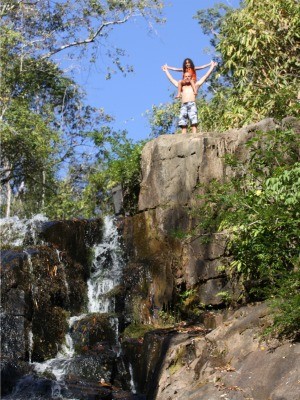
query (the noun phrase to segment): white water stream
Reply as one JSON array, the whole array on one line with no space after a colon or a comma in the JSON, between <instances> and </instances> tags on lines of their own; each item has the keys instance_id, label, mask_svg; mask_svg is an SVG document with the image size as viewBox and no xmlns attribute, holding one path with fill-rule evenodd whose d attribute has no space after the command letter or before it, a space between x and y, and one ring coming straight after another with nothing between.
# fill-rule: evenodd
<instances>
[{"instance_id":1,"label":"white water stream","mask_svg":"<svg viewBox=\"0 0 300 400\"><path fill-rule=\"evenodd\" d=\"M94 246L94 256L91 275L87 283L88 289L88 302L87 313L70 317L68 322L70 331L75 322L83 318L90 313L113 313L115 310L114 297L106 296L114 287L120 283L123 265L123 261L121 255L121 250L117 228L112 217L105 217L104 222L104 230L102 243ZM58 382L62 381L67 369L67 367L75 353L72 337L68 331L65 337L65 343L62 345L55 358L46 361L42 363L34 363L35 369L38 373L50 372L55 376ZM111 322L115 331L117 337L118 333L117 327L118 323L115 318L111 318ZM55 387L57 393L59 387Z\"/></svg>"},{"instance_id":2,"label":"white water stream","mask_svg":"<svg viewBox=\"0 0 300 400\"><path fill-rule=\"evenodd\" d=\"M41 373L48 372L54 375L56 379L51 385L52 398L61 398L61 391L63 387L64 376L67 372L69 364L76 355L71 334L72 328L75 323L86 316L90 313L115 313L115 302L114 295L110 292L120 283L122 274L123 264L122 253L117 229L113 217L105 217L104 222L102 243L95 245L93 249L94 253L90 277L87 284L88 303L86 313L79 315L71 316L68 321L69 331L66 335L64 343L58 350L56 357L41 363L32 362L32 352L34 341L34 334L30 328L28 335L28 351L29 361L34 367L37 373ZM26 246L35 245L41 242L39 235L43 225L48 219L42 215L38 215L29 220L19 220L17 217L0 219L0 226L2 237L2 244L8 244L11 246ZM30 251L23 250L28 260L32 296L34 302L35 300L35 288L33 276L33 268ZM116 344L118 341L118 327L119 323L118 318L111 316L110 322L116 336ZM132 392L136 392L133 380L130 381ZM58 263L62 262L60 253L57 249L57 253ZM66 287L69 293L68 283L65 276L64 278ZM120 348L117 344L115 351L119 354Z\"/></svg>"},{"instance_id":3,"label":"white water stream","mask_svg":"<svg viewBox=\"0 0 300 400\"><path fill-rule=\"evenodd\" d=\"M101 313L114 312L114 306L113 296L111 299L106 295L121 282L120 281L123 265L119 240L118 232L112 217L105 217L104 224L104 229L103 242L94 248L95 253L93 263L93 271L90 278L87 283L88 287L88 297L89 301L88 306L88 312L99 312Z\"/></svg>"},{"instance_id":4,"label":"white water stream","mask_svg":"<svg viewBox=\"0 0 300 400\"><path fill-rule=\"evenodd\" d=\"M48 221L48 218L41 214L38 214L27 220L23 220L16 217L4 218L0 219L1 243L2 246L9 245L10 247L14 247L23 246L26 238L30 239L32 242L32 244L36 244L39 232L43 224Z\"/></svg>"}]
</instances>

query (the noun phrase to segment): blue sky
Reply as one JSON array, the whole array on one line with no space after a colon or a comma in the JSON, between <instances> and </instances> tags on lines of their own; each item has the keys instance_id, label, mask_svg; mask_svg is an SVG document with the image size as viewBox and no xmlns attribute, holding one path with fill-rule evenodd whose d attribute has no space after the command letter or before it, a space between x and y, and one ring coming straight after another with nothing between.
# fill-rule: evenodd
<instances>
[{"instance_id":1,"label":"blue sky","mask_svg":"<svg viewBox=\"0 0 300 400\"><path fill-rule=\"evenodd\" d=\"M109 80L105 80L106 68L109 64L109 59L99 56L96 63L77 72L76 79L87 93L87 100L90 105L100 108L104 108L105 112L113 115L116 121L114 125L115 129L127 129L129 137L135 140L139 140L148 138L150 131L148 120L144 115L146 110L151 109L152 105L171 101L171 96L174 92L174 86L169 82L161 68L162 64L181 67L184 58L188 57L192 59L196 65L202 65L210 62L214 55L213 50L209 45L209 38L202 34L201 28L196 19L193 19L198 10L208 8L221 1L209 0L166 0L167 7L164 12L167 21L164 25L156 26L156 32L150 34L143 19L137 19L115 28L110 37L111 44L126 50L127 55L124 59L125 64L134 65L134 72L129 74L124 78L119 72ZM222 0L226 4L235 7L239 6L239 0ZM177 80L182 75L174 71L173 75ZM202 71L198 71L199 78Z\"/></svg>"}]
</instances>

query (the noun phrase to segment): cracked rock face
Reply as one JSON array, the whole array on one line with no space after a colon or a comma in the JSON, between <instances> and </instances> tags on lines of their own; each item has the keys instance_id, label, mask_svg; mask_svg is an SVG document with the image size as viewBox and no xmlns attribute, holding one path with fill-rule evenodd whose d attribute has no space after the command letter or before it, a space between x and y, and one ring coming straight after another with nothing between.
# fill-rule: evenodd
<instances>
[{"instance_id":1,"label":"cracked rock face","mask_svg":"<svg viewBox=\"0 0 300 400\"><path fill-rule=\"evenodd\" d=\"M231 174L230 167L225 166L224 158L225 154L235 154L241 159L247 159L247 151L244 146L245 142L251 138L256 131L267 131L275 129L279 125L272 119L266 119L259 123L253 124L238 130L234 129L223 133L163 135L147 143L142 151L142 180L139 201L139 210L143 211L159 207L175 205L187 206L193 204L193 197L199 184L208 182L213 179L223 180L227 176Z\"/></svg>"},{"instance_id":2,"label":"cracked rock face","mask_svg":"<svg viewBox=\"0 0 300 400\"><path fill-rule=\"evenodd\" d=\"M143 270L146 276L150 275L148 286L143 289L150 297L154 292L154 304L159 308L175 302L174 293L178 290L195 289L199 301L206 305L220 305L224 300L216 294L228 292L234 298L239 296L239 287L233 285L219 268L230 262L225 254L226 242L222 233L216 233L210 243L202 244L198 237L178 237L178 232L188 233L195 223L189 211L200 201L197 195L203 193L203 185L215 179L221 182L234 175L234 170L225 163L225 155L233 155L246 163L249 156L246 143L258 131L270 131L296 122L285 120L280 124L272 119L266 119L258 123L252 124L241 129L234 129L221 133L163 135L147 143L143 149L141 162L142 178L139 200L139 214L125 219L124 230L125 246L130 259L129 266L139 265L140 274ZM150 310L144 320L145 324L151 317Z\"/></svg>"}]
</instances>

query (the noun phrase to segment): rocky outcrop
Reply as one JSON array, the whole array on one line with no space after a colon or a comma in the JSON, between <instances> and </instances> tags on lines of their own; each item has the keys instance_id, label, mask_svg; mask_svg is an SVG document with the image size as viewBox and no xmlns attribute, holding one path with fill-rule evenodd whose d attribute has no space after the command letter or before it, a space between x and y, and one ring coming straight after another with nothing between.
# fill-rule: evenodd
<instances>
[{"instance_id":1,"label":"rocky outcrop","mask_svg":"<svg viewBox=\"0 0 300 400\"><path fill-rule=\"evenodd\" d=\"M139 198L139 210L143 211L151 209L176 206L187 206L193 204L195 200L194 194L198 192L198 185L208 182L213 179L223 180L232 174L231 168L225 162L225 154L235 154L241 159L247 160L248 154L245 144L258 131L271 131L281 126L272 119L267 119L258 123L250 125L241 129L233 129L223 133L210 133L167 135L163 135L147 143L143 149L142 158L142 180Z\"/></svg>"},{"instance_id":2,"label":"rocky outcrop","mask_svg":"<svg viewBox=\"0 0 300 400\"><path fill-rule=\"evenodd\" d=\"M300 353L300 343L280 343L274 340L269 341L262 338L262 329L269 324L269 313L265 304L258 304L245 306L234 312L226 318L213 330L207 329L206 325L180 326L175 330L149 332L144 340L143 355L146 359L143 364L144 372L144 379L143 386L147 393L147 400L180 400L184 399L195 400L217 400L221 399L240 400L250 399L255 400L297 400L299 396L299 367L297 363Z\"/></svg>"},{"instance_id":3,"label":"rocky outcrop","mask_svg":"<svg viewBox=\"0 0 300 400\"><path fill-rule=\"evenodd\" d=\"M181 317L186 317L189 323L174 325L169 329L159 329L147 333L141 341L124 343L124 353L134 363L133 374L139 392L145 393L148 400L216 400L221 398L235 400L249 399L256 400L296 400L299 396L299 369L297 365L300 349L299 343L281 342L263 336L264 329L271 323L270 313L266 304L246 305L235 311L225 309L226 303L218 293L229 293L233 299L240 295L238 284L224 274L224 268L230 261L223 234L214 234L206 243L191 233L195 223L191 210L199 204L204 185L214 179L222 183L236 174L235 169L225 162L226 158L237 158L247 165L249 158L249 150L246 144L258 131L270 131L290 127L299 131L299 121L289 117L280 123L271 119L236 130L220 133L210 133L179 135L164 135L147 143L142 152L142 180L139 201L139 213L125 219L122 229L128 259L124 279L126 312L133 320L145 324L159 325L163 318L174 310L181 311ZM181 308L183 303L186 307L183 313Z\"/></svg>"},{"instance_id":4,"label":"rocky outcrop","mask_svg":"<svg viewBox=\"0 0 300 400\"><path fill-rule=\"evenodd\" d=\"M219 293L230 293L231 298L237 299L240 293L238 285L227 278L222 267L226 266L229 261L226 251L226 241L221 233L216 233L205 243L190 233L195 224L191 211L201 201L197 195L203 193L203 185L214 179L223 182L237 172L225 160L229 157L236 157L246 164L250 153L245 143L250 140L257 131L269 131L295 124L295 119L286 119L281 124L269 118L258 123L247 126L241 129L235 129L222 133L211 133L163 135L147 143L142 151L142 179L139 200L139 213L132 217L126 217L124 225L124 239L129 261L127 268L140 282L134 285L136 308L141 309L141 321L147 324L153 315L151 308L166 309L179 300L176 294L192 290L201 304L208 306L219 306L224 302ZM132 286L128 283L128 293Z\"/></svg>"}]
</instances>

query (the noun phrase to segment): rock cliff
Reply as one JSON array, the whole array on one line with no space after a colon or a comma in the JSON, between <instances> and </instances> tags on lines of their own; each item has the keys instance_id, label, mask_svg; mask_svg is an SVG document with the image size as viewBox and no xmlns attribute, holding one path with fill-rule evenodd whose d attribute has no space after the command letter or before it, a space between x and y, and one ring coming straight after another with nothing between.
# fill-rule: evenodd
<instances>
[{"instance_id":1,"label":"rock cliff","mask_svg":"<svg viewBox=\"0 0 300 400\"><path fill-rule=\"evenodd\" d=\"M195 226L195 221L190 211L200 201L197 195L202 193L204 184L212 179L222 182L236 172L225 161L226 156L235 156L246 163L249 156L245 144L258 130L269 131L296 121L290 119L279 123L271 119L238 130L231 130L222 134L212 133L163 136L149 142L142 151L142 179L138 213L131 217L119 218L119 229L123 236L126 264L118 285L103 293L104 285L110 288L108 279L117 270L111 269L112 253L103 245L104 227L102 219L90 221L73 219L69 221L43 222L37 238L28 230L22 243L4 248L1 255L1 269L2 291L1 296L2 352L1 368L2 380L2 394L9 400L68 398L94 399L203 400L229 399L234 400L295 400L299 398L299 373L297 362L300 352L299 343L268 341L261 339L262 329L271 322L265 304L246 305L236 310L227 310L218 292L228 290L233 297L239 295L239 288L218 267L229 262L223 235L215 234L210 242L203 243L194 235L181 236ZM88 311L88 284L95 273L103 278L97 289L99 303L101 293L114 304L114 312ZM68 345L68 337L72 342L73 353L63 366L65 381L57 380L53 368L37 372L36 367L51 361L62 363L59 351ZM181 317L187 321L178 323L173 313L187 298L190 306L181 311ZM127 334L124 327L133 325L140 329L137 339ZM95 243L106 251L99 253L94 248ZM142 336L141 332L154 327L158 328ZM54 390L61 384L59 393ZM9 243L14 240L6 235ZM200 304L201 312L195 312ZM102 269L96 268L98 261Z\"/></svg>"},{"instance_id":2,"label":"rock cliff","mask_svg":"<svg viewBox=\"0 0 300 400\"><path fill-rule=\"evenodd\" d=\"M224 305L218 292L229 291L233 297L239 295L239 288L218 267L229 262L223 235L215 234L209 243L201 243L198 237L189 236L178 238L178 233L191 229L195 222L190 212L199 200L196 195L202 193L203 185L213 179L223 182L236 172L225 162L226 156L235 156L246 163L249 158L249 151L245 144L258 131L270 131L290 125L299 130L299 124L293 119L286 119L279 123L270 118L237 130L232 130L222 133L208 133L180 135L164 135L147 143L142 152L142 178L138 214L124 219L123 234L128 260L124 278L126 310L133 320L145 324L155 324L166 315L185 293L189 293L192 302L193 297L207 309L219 310L217 314L207 312L201 315L186 315L194 320L194 326L146 333L143 345L137 344L141 362L136 362L135 374L140 391L146 393L149 400L214 399L251 399L255 400L278 399L295 400L299 398L299 371L295 365L300 349L299 344L281 343L271 344L261 340L262 328L269 323L266 305L247 306L231 314L221 310Z\"/></svg>"},{"instance_id":3,"label":"rock cliff","mask_svg":"<svg viewBox=\"0 0 300 400\"><path fill-rule=\"evenodd\" d=\"M143 310L145 323L152 316L146 312L148 298L152 296L155 306L161 309L176 301L176 292L193 289L201 302L205 305L217 306L223 301L217 293L228 290L238 297L238 288L233 286L224 273L219 270L219 266L226 264L225 243L222 234L216 234L208 244L201 243L198 237L188 236L182 240L177 239L178 233L186 232L193 227L194 221L189 211L198 203L197 194L201 194L202 186L213 179L223 182L235 172L225 161L226 156L233 155L246 162L248 157L248 151L245 143L258 131L271 131L282 126L271 119L267 119L238 130L233 129L224 133L210 133L179 135L163 135L147 143L142 151L142 179L139 200L139 214L125 220L124 235L129 261L127 268L140 277L141 282L149 281L147 275L151 276L150 283L147 289L147 300L142 298L140 306Z\"/></svg>"}]
</instances>

